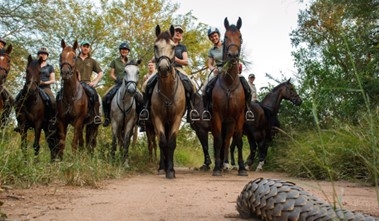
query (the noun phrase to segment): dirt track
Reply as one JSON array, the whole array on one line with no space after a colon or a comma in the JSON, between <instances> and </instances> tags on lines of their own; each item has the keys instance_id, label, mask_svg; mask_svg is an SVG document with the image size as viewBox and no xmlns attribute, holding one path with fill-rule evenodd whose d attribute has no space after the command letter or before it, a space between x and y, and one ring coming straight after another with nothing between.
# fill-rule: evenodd
<instances>
[{"instance_id":1,"label":"dirt track","mask_svg":"<svg viewBox=\"0 0 379 221\"><path fill-rule=\"evenodd\" d=\"M210 172L203 172L185 169L176 169L176 179L168 180L162 175L140 175L122 179L102 182L99 189L73 187L54 185L35 187L25 190L19 190L11 189L0 194L0 198L5 204L1 207L1 211L7 214L9 220L52 220L56 221L77 220L132 220L152 220L161 221L194 220L212 221L217 220L228 220L241 221L235 208L237 197L244 187L249 181L259 177L291 181L302 187L307 191L325 200L333 195L333 189L330 182L317 182L288 178L284 174L263 172L249 172L249 177L239 177L236 171L229 172L220 177L213 177ZM335 192L340 199L344 208L379 217L379 205L377 196L374 188L346 182L334 183Z\"/></svg>"}]
</instances>

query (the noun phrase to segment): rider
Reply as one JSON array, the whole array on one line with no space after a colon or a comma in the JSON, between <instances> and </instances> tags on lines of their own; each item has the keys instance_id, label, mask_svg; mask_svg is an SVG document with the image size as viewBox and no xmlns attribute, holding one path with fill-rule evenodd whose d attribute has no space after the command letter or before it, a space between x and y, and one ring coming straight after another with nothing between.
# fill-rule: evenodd
<instances>
[{"instance_id":1,"label":"rider","mask_svg":"<svg viewBox=\"0 0 379 221\"><path fill-rule=\"evenodd\" d=\"M47 61L49 54L47 48L43 47L37 52L37 56L42 57L42 60L40 74L40 82L39 87L45 92L40 95L45 102L47 109L48 113L47 114L52 117L55 116L56 110L56 101L55 96L52 91L50 85L55 83L55 78L54 67L51 65L47 63Z\"/></svg>"},{"instance_id":2,"label":"rider","mask_svg":"<svg viewBox=\"0 0 379 221\"><path fill-rule=\"evenodd\" d=\"M188 61L188 56L187 47L180 42L183 38L183 28L179 25L174 26L174 27L175 32L173 38L175 45L175 56L174 65L176 70L182 81L185 91L187 107L187 122L199 120L200 118L199 114L196 109L193 108L192 99L194 93L195 93L193 84L183 69L183 66L187 66L189 62ZM148 120L149 116L149 105L154 86L158 79L157 75L153 75L149 80L146 86L146 91L144 94L144 108L141 112L139 118L140 121Z\"/></svg>"},{"instance_id":3,"label":"rider","mask_svg":"<svg viewBox=\"0 0 379 221\"><path fill-rule=\"evenodd\" d=\"M218 74L221 73L224 64L223 57L223 43L220 39L220 31L214 27L210 27L208 30L208 36L209 40L213 43L213 47L209 50L208 55L208 67L213 75L209 81L206 85L203 91L203 101L205 110L202 114L202 118L204 121L208 121L211 119L211 115L209 111L211 102L212 94L212 90L216 82ZM250 109L250 105L251 95L250 88L245 78L240 74L242 72L242 68L240 65L239 74L239 78L242 85L244 89L245 94L246 116L246 121L254 121L254 114Z\"/></svg>"},{"instance_id":4,"label":"rider","mask_svg":"<svg viewBox=\"0 0 379 221\"><path fill-rule=\"evenodd\" d=\"M124 42L119 45L119 50L120 56L112 61L110 65L111 70L110 73L110 77L114 80L115 84L109 89L103 97L102 99L103 105L103 109L105 120L103 124L104 127L107 127L110 123L110 108L111 102L114 96L118 90L121 86L122 80L124 76L125 72L124 73L126 64L127 66L128 60L128 55L130 51L130 48L128 42ZM143 99L141 94L138 91L135 96L137 103L137 114L141 110L142 106Z\"/></svg>"},{"instance_id":5,"label":"rider","mask_svg":"<svg viewBox=\"0 0 379 221\"><path fill-rule=\"evenodd\" d=\"M93 117L93 124L101 124L101 118L99 113L100 103L98 94L95 88L98 83L101 79L103 75L102 69L101 69L99 64L96 60L92 58L90 52L91 50L90 45L90 41L84 40L80 45L80 52L76 60L76 68L80 74L79 79L83 87L90 98L90 116ZM97 75L92 81L91 79L93 72L97 73Z\"/></svg>"},{"instance_id":6,"label":"rider","mask_svg":"<svg viewBox=\"0 0 379 221\"><path fill-rule=\"evenodd\" d=\"M38 50L37 55L38 57L42 58L41 68L39 74L40 74L39 91L41 97L45 104L46 110L46 116L50 119L53 124L55 123L56 103L55 95L53 93L50 85L55 83L55 78L54 67L51 65L47 63L47 61L49 54L48 50L46 47L42 47ZM17 110L19 108L21 104L19 103L23 92L21 90L20 92L16 97L16 104ZM17 126L14 130L17 132L21 129Z\"/></svg>"},{"instance_id":7,"label":"rider","mask_svg":"<svg viewBox=\"0 0 379 221\"><path fill-rule=\"evenodd\" d=\"M6 45L6 40L5 39L0 37L0 50L2 50Z\"/></svg>"},{"instance_id":8,"label":"rider","mask_svg":"<svg viewBox=\"0 0 379 221\"><path fill-rule=\"evenodd\" d=\"M4 118L8 118L11 110L11 108L14 102L14 98L13 97L9 91L4 85L6 79L5 77L2 83L3 83L3 89L0 93L0 95L2 95L5 101L6 107L4 107L1 121L1 126L3 126L3 123L9 122L7 121L9 120ZM5 39L0 37L0 50L4 50L5 47L7 43Z\"/></svg>"}]
</instances>

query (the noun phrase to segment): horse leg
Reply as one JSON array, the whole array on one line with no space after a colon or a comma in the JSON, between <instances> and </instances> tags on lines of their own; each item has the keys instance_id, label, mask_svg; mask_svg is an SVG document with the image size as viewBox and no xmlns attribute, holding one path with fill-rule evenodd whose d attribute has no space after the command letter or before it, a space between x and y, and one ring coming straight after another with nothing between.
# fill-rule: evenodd
<instances>
[{"instance_id":1,"label":"horse leg","mask_svg":"<svg viewBox=\"0 0 379 221\"><path fill-rule=\"evenodd\" d=\"M24 157L25 163L27 160L27 129L24 127L26 126L20 125L21 126L20 128L21 144L21 149Z\"/></svg>"},{"instance_id":2,"label":"horse leg","mask_svg":"<svg viewBox=\"0 0 379 221\"><path fill-rule=\"evenodd\" d=\"M57 144L58 146L57 139L57 131L55 130L49 130L48 126L45 126L43 129L45 134L45 138L48 144L50 151L50 161L53 162L57 159L58 155L58 149Z\"/></svg>"},{"instance_id":3,"label":"horse leg","mask_svg":"<svg viewBox=\"0 0 379 221\"><path fill-rule=\"evenodd\" d=\"M249 167L251 167L254 162L255 157L256 153L257 145L255 140L252 134L247 134L248 142L249 142L250 152L249 156L248 156L245 164Z\"/></svg>"},{"instance_id":4,"label":"horse leg","mask_svg":"<svg viewBox=\"0 0 379 221\"><path fill-rule=\"evenodd\" d=\"M166 171L166 178L170 179L175 178L174 161L174 154L176 147L176 134L172 134L174 135L170 136L166 145L167 152Z\"/></svg>"},{"instance_id":5,"label":"horse leg","mask_svg":"<svg viewBox=\"0 0 379 221\"><path fill-rule=\"evenodd\" d=\"M74 133L71 145L72 146L73 154L76 154L77 150L78 143L79 143L79 147L82 148L84 143L83 136L83 122L82 122L78 120L74 125Z\"/></svg>"},{"instance_id":6,"label":"horse leg","mask_svg":"<svg viewBox=\"0 0 379 221\"><path fill-rule=\"evenodd\" d=\"M126 136L124 137L123 148L124 149L123 154L123 160L124 164L123 162L125 168L129 168L128 159L128 155L130 143L134 128L133 126L128 133L125 133Z\"/></svg>"},{"instance_id":7,"label":"horse leg","mask_svg":"<svg viewBox=\"0 0 379 221\"><path fill-rule=\"evenodd\" d=\"M97 142L96 137L97 139L98 129L99 125L97 124L90 124L86 126L86 148L88 152L92 155L94 154L94 150L96 146Z\"/></svg>"},{"instance_id":8,"label":"horse leg","mask_svg":"<svg viewBox=\"0 0 379 221\"><path fill-rule=\"evenodd\" d=\"M222 138L220 134L218 135L214 135L214 151L215 165L212 176L221 176L222 163L221 156Z\"/></svg>"},{"instance_id":9,"label":"horse leg","mask_svg":"<svg viewBox=\"0 0 379 221\"><path fill-rule=\"evenodd\" d=\"M256 169L256 171L261 171L263 170L263 166L265 162L266 154L267 156L268 146L268 142L266 141L262 141L258 148L258 155L259 161L258 165Z\"/></svg>"},{"instance_id":10,"label":"horse leg","mask_svg":"<svg viewBox=\"0 0 379 221\"><path fill-rule=\"evenodd\" d=\"M40 149L40 145L39 143L42 127L41 129L41 125L35 125L35 129L34 130L35 136L33 146L35 159L38 163L38 157Z\"/></svg>"},{"instance_id":11,"label":"horse leg","mask_svg":"<svg viewBox=\"0 0 379 221\"><path fill-rule=\"evenodd\" d=\"M242 134L238 134L232 139L236 141L236 145L238 150L238 167L239 165L238 174L240 176L246 176L248 175L244 164L243 155L243 149Z\"/></svg>"},{"instance_id":12,"label":"horse leg","mask_svg":"<svg viewBox=\"0 0 379 221\"><path fill-rule=\"evenodd\" d=\"M234 166L235 166L235 161L234 154L236 145L236 141L233 139L230 146L230 151L231 165Z\"/></svg>"},{"instance_id":13,"label":"horse leg","mask_svg":"<svg viewBox=\"0 0 379 221\"><path fill-rule=\"evenodd\" d=\"M199 128L199 125L194 126L196 127L195 131L199 140L201 144L204 156L204 163L200 168L201 171L209 171L210 169L211 159L209 154L208 141L208 131L203 129Z\"/></svg>"},{"instance_id":14,"label":"horse leg","mask_svg":"<svg viewBox=\"0 0 379 221\"><path fill-rule=\"evenodd\" d=\"M65 147L65 140L67 131L68 123L64 122L61 120L60 119L57 123L58 133L59 141L58 146L57 155L60 160L63 160L63 154Z\"/></svg>"}]
</instances>

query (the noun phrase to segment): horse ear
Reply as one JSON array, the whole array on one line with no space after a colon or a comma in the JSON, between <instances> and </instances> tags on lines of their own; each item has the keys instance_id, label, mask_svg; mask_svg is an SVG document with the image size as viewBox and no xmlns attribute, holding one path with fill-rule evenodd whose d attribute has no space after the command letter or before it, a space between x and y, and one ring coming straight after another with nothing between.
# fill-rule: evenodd
<instances>
[{"instance_id":1,"label":"horse ear","mask_svg":"<svg viewBox=\"0 0 379 221\"><path fill-rule=\"evenodd\" d=\"M155 32L156 36L157 38L161 32L161 30L159 25L157 25L156 28Z\"/></svg>"},{"instance_id":2,"label":"horse ear","mask_svg":"<svg viewBox=\"0 0 379 221\"><path fill-rule=\"evenodd\" d=\"M73 49L75 52L78 47L78 42L76 39L73 45Z\"/></svg>"},{"instance_id":3,"label":"horse ear","mask_svg":"<svg viewBox=\"0 0 379 221\"><path fill-rule=\"evenodd\" d=\"M29 53L28 58L28 66L33 60L33 59L31 55Z\"/></svg>"},{"instance_id":4,"label":"horse ear","mask_svg":"<svg viewBox=\"0 0 379 221\"><path fill-rule=\"evenodd\" d=\"M237 22L237 29L240 29L242 25L242 20L239 16L239 18Z\"/></svg>"},{"instance_id":5,"label":"horse ear","mask_svg":"<svg viewBox=\"0 0 379 221\"><path fill-rule=\"evenodd\" d=\"M40 56L38 60L39 64L42 64L43 60L42 56L41 58Z\"/></svg>"},{"instance_id":6,"label":"horse ear","mask_svg":"<svg viewBox=\"0 0 379 221\"><path fill-rule=\"evenodd\" d=\"M63 38L61 41L61 46L63 50L66 46L66 44Z\"/></svg>"},{"instance_id":7,"label":"horse ear","mask_svg":"<svg viewBox=\"0 0 379 221\"><path fill-rule=\"evenodd\" d=\"M229 29L229 22L227 18L227 16L224 20L224 27L227 29Z\"/></svg>"},{"instance_id":8,"label":"horse ear","mask_svg":"<svg viewBox=\"0 0 379 221\"><path fill-rule=\"evenodd\" d=\"M287 80L287 83L292 83L290 82L291 80L291 78L290 78Z\"/></svg>"},{"instance_id":9,"label":"horse ear","mask_svg":"<svg viewBox=\"0 0 379 221\"><path fill-rule=\"evenodd\" d=\"M170 28L170 32L171 36L174 36L175 34L175 29L173 25L171 25Z\"/></svg>"},{"instance_id":10,"label":"horse ear","mask_svg":"<svg viewBox=\"0 0 379 221\"><path fill-rule=\"evenodd\" d=\"M140 65L142 61L143 60L139 59L137 61L137 65Z\"/></svg>"},{"instance_id":11,"label":"horse ear","mask_svg":"<svg viewBox=\"0 0 379 221\"><path fill-rule=\"evenodd\" d=\"M11 53L13 48L12 44L11 44L7 47L6 52L8 54L10 54Z\"/></svg>"}]
</instances>

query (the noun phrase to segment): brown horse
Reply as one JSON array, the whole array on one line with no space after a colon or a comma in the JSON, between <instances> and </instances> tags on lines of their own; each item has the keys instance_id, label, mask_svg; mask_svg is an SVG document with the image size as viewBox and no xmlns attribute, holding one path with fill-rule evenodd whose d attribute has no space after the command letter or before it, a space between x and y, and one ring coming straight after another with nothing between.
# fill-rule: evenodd
<instances>
[{"instance_id":1,"label":"brown horse","mask_svg":"<svg viewBox=\"0 0 379 221\"><path fill-rule=\"evenodd\" d=\"M76 68L76 51L79 42L75 41L72 47L67 45L62 38L61 44L62 50L60 57L60 72L63 82L63 86L57 97L57 127L59 135L59 156L62 160L65 146L65 141L68 125L71 124L74 128L73 138L71 143L73 152L75 155L78 144L81 150L84 146L83 132L85 124L86 136L86 147L89 152L92 153L96 145L96 138L98 131L98 125L91 122L89 122L89 98L79 80L79 73Z\"/></svg>"},{"instance_id":2,"label":"brown horse","mask_svg":"<svg viewBox=\"0 0 379 221\"><path fill-rule=\"evenodd\" d=\"M10 64L11 60L10 58L10 54L12 51L12 45L10 45L5 49L0 50L0 113L1 111L0 125L1 127L5 126L9 119L9 116L12 109L13 103L13 98L5 88L4 85L5 82L7 77L10 70Z\"/></svg>"},{"instance_id":3,"label":"brown horse","mask_svg":"<svg viewBox=\"0 0 379 221\"><path fill-rule=\"evenodd\" d=\"M186 104L184 87L174 67L175 49L175 45L172 39L174 32L174 28L171 24L169 31L162 32L158 24L156 27L156 34L157 38L154 45L154 51L157 68L158 81L154 88L151 100L151 119L154 126L155 133L158 138L162 163L160 163L166 173L166 178L175 178L174 161L174 153L176 146L176 139L180 124L185 111Z\"/></svg>"},{"instance_id":4,"label":"brown horse","mask_svg":"<svg viewBox=\"0 0 379 221\"><path fill-rule=\"evenodd\" d=\"M254 162L256 155L256 150L258 146L258 164L256 171L262 170L267 153L268 147L273 138L275 131L274 127L280 127L277 117L280 108L281 102L283 99L291 101L294 105L299 106L302 102L289 78L289 80L282 83L273 88L273 90L268 94L265 97L260 103L252 102L252 110L254 114L255 118L255 122L246 122L245 127L245 133L248 139L250 147L250 155L248 156L246 164L251 167ZM234 150L235 146L233 144L230 146L231 150L231 162L233 165L234 157Z\"/></svg>"},{"instance_id":5,"label":"brown horse","mask_svg":"<svg viewBox=\"0 0 379 221\"><path fill-rule=\"evenodd\" d=\"M211 120L211 129L214 141L214 148L215 166L213 172L213 176L221 176L222 164L228 157L228 152L231 138L235 139L238 149L238 163L239 167L238 171L238 175L247 176L247 172L244 165L242 151L242 138L243 126L245 121L244 117L245 107L245 95L243 87L240 82L239 75L239 58L241 50L242 40L242 36L240 30L242 23L241 18L239 18L236 25L229 25L228 19L225 17L224 24L226 29L224 38L223 55L224 66L222 71L219 75L214 87L212 90L212 98L213 104L212 109L213 117Z\"/></svg>"},{"instance_id":6,"label":"brown horse","mask_svg":"<svg viewBox=\"0 0 379 221\"><path fill-rule=\"evenodd\" d=\"M51 116L52 115L46 114L46 107L40 93L42 89L39 88L40 78L40 72L42 60L41 56L38 60L33 60L32 56L29 54L26 70L25 84L19 95L19 98L15 106L16 116L19 127L19 132L21 136L21 147L24 154L26 157L27 143L27 132L29 128L34 128L34 132L35 134L33 146L35 156L38 156L40 148L39 142L42 128L44 130L45 136L50 148L52 162L56 157L57 151L56 147L57 143L56 135L55 131L49 130L49 124Z\"/></svg>"}]
</instances>

